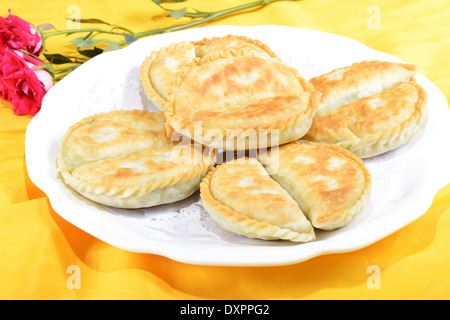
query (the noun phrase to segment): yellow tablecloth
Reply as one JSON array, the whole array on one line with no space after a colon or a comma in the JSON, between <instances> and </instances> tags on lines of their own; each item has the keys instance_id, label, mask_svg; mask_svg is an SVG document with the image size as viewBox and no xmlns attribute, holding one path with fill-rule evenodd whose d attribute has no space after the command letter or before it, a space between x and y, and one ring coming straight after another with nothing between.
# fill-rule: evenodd
<instances>
[{"instance_id":1,"label":"yellow tablecloth","mask_svg":"<svg viewBox=\"0 0 450 320\"><path fill-rule=\"evenodd\" d=\"M25 132L31 117L14 115L10 104L0 101L0 284L0 298L5 299L450 299L449 253L450 241L450 184L438 192L429 210L417 220L389 236L365 248L353 252L320 256L300 263L284 266L262 267L217 267L189 265L156 255L131 253L106 244L67 222L53 211L45 194L33 185L27 175L24 144ZM276 24L319 30L353 38L372 48L392 54L408 62L416 64L424 75L440 88L448 100L450 96L450 1L392 0L360 1L305 0L277 2L262 8L227 17L209 24L245 25ZM36 25L47 22L66 30L66 18L79 8L82 18L98 18L140 31L177 23L166 18L164 12L149 0L123 1L115 0L101 1L73 0L40 2L28 0L18 1L5 0L0 3L0 14L6 17L10 8L14 14ZM208 11L229 7L248 2L243 0L201 1L189 0L186 4L191 8ZM67 52L70 48L67 39L60 37L51 43L53 52ZM370 266L376 266L380 271L377 284L371 280ZM443 148L448 146L448 141L442 141Z\"/></svg>"}]
</instances>

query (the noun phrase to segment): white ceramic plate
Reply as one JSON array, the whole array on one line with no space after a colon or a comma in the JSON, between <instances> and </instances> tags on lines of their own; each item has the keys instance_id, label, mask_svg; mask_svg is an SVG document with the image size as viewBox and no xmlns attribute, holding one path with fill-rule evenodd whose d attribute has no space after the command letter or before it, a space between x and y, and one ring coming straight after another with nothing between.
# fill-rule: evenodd
<instances>
[{"instance_id":1,"label":"white ceramic plate","mask_svg":"<svg viewBox=\"0 0 450 320\"><path fill-rule=\"evenodd\" d=\"M118 109L148 109L153 110L140 84L139 75L140 64L151 51L184 40L199 40L205 37L235 34L256 38L267 44L288 64L299 69L303 77L307 79L341 66L345 66L358 61L375 59L400 62L398 58L369 48L354 40L340 36L314 31L282 26L265 25L252 27L216 26L191 29L142 39L121 50L102 54L88 61L52 88L46 95L40 112L31 121L26 132L26 161L29 175L34 184L47 194L55 211L66 220L96 237L112 245L129 251L161 255L185 263L212 265L260 266L290 264L328 253L346 252L367 246L398 230L424 214L429 207L436 193L450 182L450 153L447 145L450 138L450 123L447 102L443 94L420 73L415 77L430 95L425 128L408 143L397 150L365 161L373 177L373 190L370 205L346 227L331 232L317 232L317 241L302 244L279 241L253 240L224 231L211 219L203 208L198 193L183 201L148 209L124 210L113 209L93 203L79 195L64 184L56 169L55 160L58 142L70 126L85 117L97 113Z\"/></svg>"}]
</instances>

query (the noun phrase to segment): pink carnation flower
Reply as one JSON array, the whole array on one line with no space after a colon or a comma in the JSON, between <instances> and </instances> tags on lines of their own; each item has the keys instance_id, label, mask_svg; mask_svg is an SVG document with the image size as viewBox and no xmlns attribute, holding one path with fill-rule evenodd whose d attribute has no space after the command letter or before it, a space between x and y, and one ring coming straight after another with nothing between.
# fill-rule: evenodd
<instances>
[{"instance_id":1,"label":"pink carnation flower","mask_svg":"<svg viewBox=\"0 0 450 320\"><path fill-rule=\"evenodd\" d=\"M53 80L50 74L45 69L35 70L36 67L44 63L39 60L34 58L18 50L6 50L3 55L0 65L0 93L4 99L13 104L13 110L16 115L30 115L34 116L40 110L43 97L46 93L53 85Z\"/></svg>"},{"instance_id":2,"label":"pink carnation flower","mask_svg":"<svg viewBox=\"0 0 450 320\"><path fill-rule=\"evenodd\" d=\"M35 115L40 109L43 98L45 94L53 85L53 81L51 75L44 69L36 70L36 67L43 64L43 62L29 55L22 52L22 50L27 52L35 56L39 56L43 49L42 44L42 38L39 32L28 22L10 13L6 18L0 17L0 97L13 104L13 110L16 115Z\"/></svg>"},{"instance_id":3,"label":"pink carnation flower","mask_svg":"<svg viewBox=\"0 0 450 320\"><path fill-rule=\"evenodd\" d=\"M36 28L26 21L10 13L6 18L0 16L0 55L3 55L6 49L24 50L30 53L38 56L43 51L42 42L42 38L39 32L37 32Z\"/></svg>"}]
</instances>

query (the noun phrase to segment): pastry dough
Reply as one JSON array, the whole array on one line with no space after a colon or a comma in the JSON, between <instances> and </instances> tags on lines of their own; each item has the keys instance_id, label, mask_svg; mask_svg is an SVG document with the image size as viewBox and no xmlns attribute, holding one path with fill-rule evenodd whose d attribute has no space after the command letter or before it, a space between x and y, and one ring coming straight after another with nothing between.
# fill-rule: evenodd
<instances>
[{"instance_id":1,"label":"pastry dough","mask_svg":"<svg viewBox=\"0 0 450 320\"><path fill-rule=\"evenodd\" d=\"M198 189L200 181L215 162L214 152L194 144L169 140L165 131L165 119L163 111L155 113L143 110L113 111L88 117L71 126L59 144L57 156L57 167L66 184L87 198L102 204L122 208L138 208L173 202L186 198Z\"/></svg>"},{"instance_id":2,"label":"pastry dough","mask_svg":"<svg viewBox=\"0 0 450 320\"><path fill-rule=\"evenodd\" d=\"M333 143L349 150L361 158L366 158L378 155L394 149L402 145L408 141L417 133L423 122L427 98L426 92L416 82L412 77L416 71L416 67L409 65L375 61L353 64L348 68L341 68L311 80L323 94L319 109L310 129L303 139L323 143Z\"/></svg>"},{"instance_id":3,"label":"pastry dough","mask_svg":"<svg viewBox=\"0 0 450 320\"><path fill-rule=\"evenodd\" d=\"M193 42L196 52L196 56L201 58L207 55L215 54L222 51L227 51L231 50L237 52L243 52L254 51L257 56L268 58L276 58L277 56L271 49L270 47L258 40L249 38L243 36L231 35L221 37L205 38L200 41Z\"/></svg>"},{"instance_id":4,"label":"pastry dough","mask_svg":"<svg viewBox=\"0 0 450 320\"><path fill-rule=\"evenodd\" d=\"M324 143L333 143L347 149L362 158L366 158L378 155L394 149L404 144L414 136L422 125L427 96L425 91L413 81L409 81L400 84L390 89L343 106L327 114L316 116L310 129L303 139Z\"/></svg>"},{"instance_id":5,"label":"pastry dough","mask_svg":"<svg viewBox=\"0 0 450 320\"><path fill-rule=\"evenodd\" d=\"M167 98L167 92L170 85L175 78L177 73L181 71L183 66L192 62L196 56L195 51L195 46L190 42L179 42L151 53L141 65L140 77L142 85L148 97L152 103L158 110L162 111L166 110Z\"/></svg>"},{"instance_id":6,"label":"pastry dough","mask_svg":"<svg viewBox=\"0 0 450 320\"><path fill-rule=\"evenodd\" d=\"M361 159L350 152L338 146L330 144L321 144L301 142L296 141L259 153L258 158L272 178L278 182L296 201L303 212L315 228L326 230L331 230L345 226L359 213L366 207L369 201L371 188L371 176Z\"/></svg>"},{"instance_id":7,"label":"pastry dough","mask_svg":"<svg viewBox=\"0 0 450 320\"><path fill-rule=\"evenodd\" d=\"M417 69L415 65L380 61L366 61L355 63L350 66L336 69L330 72L311 79L310 80L314 87L322 93L321 101L318 108L317 113L319 115L328 113L340 107L341 106L378 93L390 88L402 82L407 81L417 73Z\"/></svg>"},{"instance_id":8,"label":"pastry dough","mask_svg":"<svg viewBox=\"0 0 450 320\"><path fill-rule=\"evenodd\" d=\"M241 36L232 35L228 35L223 37L206 38L200 41L184 41L172 44L157 51L153 51L149 57L142 63L140 75L142 85L146 92L148 97L157 109L161 111L166 110L167 98L167 92L170 86L171 82L175 80L177 74L182 70L183 66L190 63L194 60L200 58L223 51L231 51L235 52L250 51L261 57L276 58L275 54L268 46L257 40Z\"/></svg>"},{"instance_id":9,"label":"pastry dough","mask_svg":"<svg viewBox=\"0 0 450 320\"><path fill-rule=\"evenodd\" d=\"M293 141L302 137L309 129L320 99L320 93L306 80L301 77L296 69L288 67L277 59L262 58L252 51L236 53L229 51L213 55L209 55L194 62L180 73L168 93L168 100L166 116L168 123L168 135L173 130L205 145L215 148L229 150L244 150L267 147Z\"/></svg>"},{"instance_id":10,"label":"pastry dough","mask_svg":"<svg viewBox=\"0 0 450 320\"><path fill-rule=\"evenodd\" d=\"M213 219L221 226L228 231L248 237L269 240L283 239L298 242L307 242L315 239L315 234L310 222L305 217L297 204L287 192L269 176L261 164L254 158L239 158L222 164L212 169L202 181L200 191L203 205Z\"/></svg>"}]
</instances>

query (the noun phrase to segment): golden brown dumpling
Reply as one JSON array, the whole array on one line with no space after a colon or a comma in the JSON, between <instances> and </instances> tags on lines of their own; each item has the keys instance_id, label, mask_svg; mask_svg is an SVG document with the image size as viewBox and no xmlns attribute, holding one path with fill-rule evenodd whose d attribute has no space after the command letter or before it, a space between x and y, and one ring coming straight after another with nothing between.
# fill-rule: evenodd
<instances>
[{"instance_id":1,"label":"golden brown dumpling","mask_svg":"<svg viewBox=\"0 0 450 320\"><path fill-rule=\"evenodd\" d=\"M166 116L169 130L173 130L205 145L215 148L229 150L244 150L268 147L296 140L302 137L309 129L320 99L320 95L309 82L301 77L296 69L287 66L276 59L263 58L250 52L235 54L228 52L202 58L186 68L177 78L169 92Z\"/></svg>"},{"instance_id":2,"label":"golden brown dumpling","mask_svg":"<svg viewBox=\"0 0 450 320\"><path fill-rule=\"evenodd\" d=\"M295 141L260 153L258 159L264 166L273 179L279 183L295 200L313 226L318 229L331 230L345 226L359 213L366 207L369 201L372 181L370 174L361 159L350 152L336 145L299 142Z\"/></svg>"},{"instance_id":3,"label":"golden brown dumpling","mask_svg":"<svg viewBox=\"0 0 450 320\"><path fill-rule=\"evenodd\" d=\"M221 226L228 231L248 237L269 240L288 240L296 242L307 242L315 239L314 230L310 223L305 217L298 205L284 189L270 177L262 165L254 158L239 158L219 165L211 170L202 182L200 191L203 205L213 219Z\"/></svg>"},{"instance_id":4,"label":"golden brown dumpling","mask_svg":"<svg viewBox=\"0 0 450 320\"><path fill-rule=\"evenodd\" d=\"M59 144L57 156L57 167L65 183L90 200L106 205L123 208L138 208L173 202L186 198L198 189L200 181L215 162L214 152L209 152L201 146L188 143L171 141L166 134L164 113L140 110L132 111L113 111L88 117L71 126Z\"/></svg>"},{"instance_id":5,"label":"golden brown dumpling","mask_svg":"<svg viewBox=\"0 0 450 320\"><path fill-rule=\"evenodd\" d=\"M423 122L427 98L425 90L417 84L413 76L416 72L416 67L412 65L377 61L366 61L344 68L340 68L321 76L311 79L317 90L322 91L322 99L310 129L303 139L323 143L333 143L349 150L361 158L366 158L378 155L394 149L406 143L417 133Z\"/></svg>"},{"instance_id":6,"label":"golden brown dumpling","mask_svg":"<svg viewBox=\"0 0 450 320\"><path fill-rule=\"evenodd\" d=\"M181 72L184 66L191 63L196 59L215 54L224 51L232 51L238 53L244 51L251 51L262 57L273 58L277 57L268 46L257 40L241 36L231 35L221 37L207 38L197 41L182 41L168 46L152 52L150 56L142 63L140 77L143 87L149 99L157 109L162 111L166 110L167 98L167 94L171 83L176 79L176 75Z\"/></svg>"}]
</instances>

